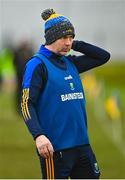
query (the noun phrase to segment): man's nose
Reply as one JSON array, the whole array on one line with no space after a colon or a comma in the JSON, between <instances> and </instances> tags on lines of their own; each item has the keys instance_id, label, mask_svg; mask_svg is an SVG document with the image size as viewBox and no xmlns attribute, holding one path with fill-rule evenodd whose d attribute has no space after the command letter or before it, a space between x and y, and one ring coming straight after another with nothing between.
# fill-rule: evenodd
<instances>
[{"instance_id":1,"label":"man's nose","mask_svg":"<svg viewBox=\"0 0 125 180\"><path fill-rule=\"evenodd\" d=\"M65 41L66 46L67 45L71 45L72 41L71 38L66 38Z\"/></svg>"}]
</instances>

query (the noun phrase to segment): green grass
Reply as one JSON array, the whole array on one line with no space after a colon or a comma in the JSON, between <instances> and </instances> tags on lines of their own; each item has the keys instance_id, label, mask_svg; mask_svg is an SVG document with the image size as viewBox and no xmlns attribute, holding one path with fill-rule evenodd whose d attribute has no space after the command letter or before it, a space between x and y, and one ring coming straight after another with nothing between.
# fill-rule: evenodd
<instances>
[{"instance_id":1,"label":"green grass","mask_svg":"<svg viewBox=\"0 0 125 180\"><path fill-rule=\"evenodd\" d=\"M34 179L41 178L41 176L38 158L36 154L35 143L32 139L31 135L29 134L27 129L21 117L18 116L14 108L14 98L13 93L5 92L0 92L0 178L6 179L9 178L17 179L22 178L36 178ZM101 178L114 178L112 179L119 178L125 178L125 159L120 151L109 136L105 133L103 129L103 125L95 118L94 114L94 110L90 107L92 103L87 101L88 122L90 139L92 146L94 150L102 172ZM120 90L120 97L122 97L122 104L125 108L125 88L123 84L123 80L120 78L121 68L123 68L123 65L111 65L107 65L102 68L98 69L94 72L96 76L99 80L104 82L106 94L110 94L115 88ZM123 115L123 129L125 133L125 115ZM121 75L125 77L125 72Z\"/></svg>"},{"instance_id":2,"label":"green grass","mask_svg":"<svg viewBox=\"0 0 125 180\"><path fill-rule=\"evenodd\" d=\"M14 100L12 95L7 93L1 93L0 96L0 178L31 178L40 178L39 160L38 159L36 153L34 141L33 141L31 136L28 133L28 131L24 124L23 120L16 114L13 104Z\"/></svg>"}]
</instances>

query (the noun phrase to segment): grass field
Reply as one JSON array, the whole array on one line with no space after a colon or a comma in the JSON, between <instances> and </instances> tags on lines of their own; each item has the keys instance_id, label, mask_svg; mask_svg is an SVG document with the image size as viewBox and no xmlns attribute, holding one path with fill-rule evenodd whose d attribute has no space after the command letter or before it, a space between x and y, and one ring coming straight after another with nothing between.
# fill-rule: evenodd
<instances>
[{"instance_id":1,"label":"grass field","mask_svg":"<svg viewBox=\"0 0 125 180\"><path fill-rule=\"evenodd\" d=\"M23 178L28 179L26 178L34 179L41 178L39 165L39 161L36 154L35 145L24 124L22 118L17 115L14 108L14 93L7 91L2 91L0 94L0 178L14 178L18 179L19 178ZM87 104L88 120L90 139L92 145L97 157L102 173L101 178L113 179L118 178L125 178L125 157L122 153L118 147L118 145L113 142L112 137L111 139L112 134L108 135L104 129L103 124L99 122L99 121L94 115L94 111L91 109L89 109L89 101ZM99 80L104 82L105 86L104 85L106 94L110 94L114 89L118 89L120 92L120 96L122 101L123 109L123 135L125 138L125 114L124 110L125 106L124 101L125 103L125 87L123 81L124 81L125 73L123 69L125 69L125 64L116 64L110 65L110 64L98 69L94 72L96 76Z\"/></svg>"}]
</instances>

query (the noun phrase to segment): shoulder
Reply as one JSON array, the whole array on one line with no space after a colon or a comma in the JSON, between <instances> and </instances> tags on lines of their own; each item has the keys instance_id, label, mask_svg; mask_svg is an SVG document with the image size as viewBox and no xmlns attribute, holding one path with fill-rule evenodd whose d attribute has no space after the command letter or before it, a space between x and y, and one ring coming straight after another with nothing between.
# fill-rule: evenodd
<instances>
[{"instance_id":1,"label":"shoulder","mask_svg":"<svg viewBox=\"0 0 125 180\"><path fill-rule=\"evenodd\" d=\"M29 60L25 67L24 77L23 78L23 86L28 87L31 85L32 81L34 78L37 79L41 79L42 76L44 72L44 68L45 69L43 64L42 61L35 57L34 57L30 60Z\"/></svg>"},{"instance_id":2,"label":"shoulder","mask_svg":"<svg viewBox=\"0 0 125 180\"><path fill-rule=\"evenodd\" d=\"M32 69L36 67L37 65L42 64L42 63L39 58L35 57L32 57L26 64L26 68L31 68Z\"/></svg>"},{"instance_id":3,"label":"shoulder","mask_svg":"<svg viewBox=\"0 0 125 180\"><path fill-rule=\"evenodd\" d=\"M44 64L40 59L36 57L32 57L28 62L25 67L25 73L27 73L31 75L33 75L31 74L35 71L33 70L40 70L41 69L42 70L43 69L45 65Z\"/></svg>"}]
</instances>

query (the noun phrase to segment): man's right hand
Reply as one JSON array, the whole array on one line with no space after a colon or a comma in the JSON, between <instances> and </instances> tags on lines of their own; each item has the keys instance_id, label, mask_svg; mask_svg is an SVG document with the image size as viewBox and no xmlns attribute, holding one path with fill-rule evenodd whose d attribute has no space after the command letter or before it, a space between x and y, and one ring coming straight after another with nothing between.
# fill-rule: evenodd
<instances>
[{"instance_id":1,"label":"man's right hand","mask_svg":"<svg viewBox=\"0 0 125 180\"><path fill-rule=\"evenodd\" d=\"M41 135L37 137L36 140L36 146L40 155L45 158L50 158L48 157L53 156L53 154L54 150L52 145L48 138L46 136L42 135Z\"/></svg>"}]
</instances>

